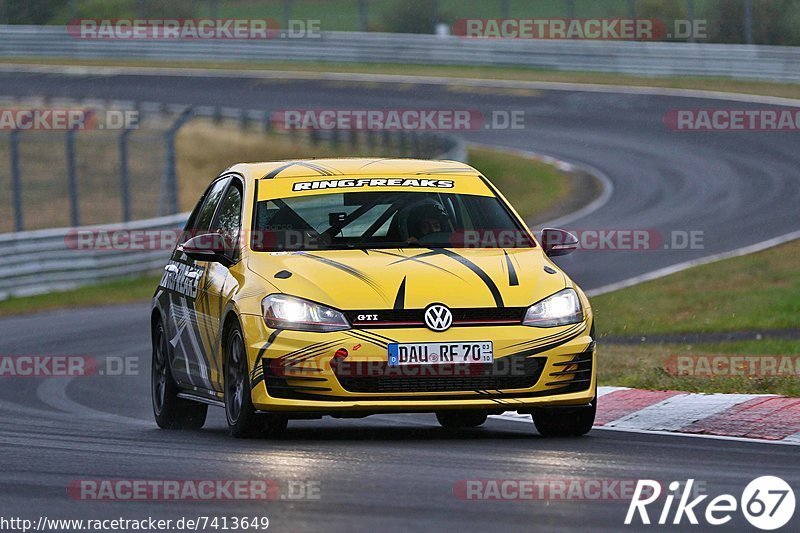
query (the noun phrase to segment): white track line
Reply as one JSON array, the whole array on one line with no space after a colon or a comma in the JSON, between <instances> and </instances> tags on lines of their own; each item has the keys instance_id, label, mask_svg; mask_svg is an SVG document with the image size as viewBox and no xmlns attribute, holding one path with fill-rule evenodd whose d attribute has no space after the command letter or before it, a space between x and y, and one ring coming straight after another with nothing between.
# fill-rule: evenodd
<instances>
[{"instance_id":1,"label":"white track line","mask_svg":"<svg viewBox=\"0 0 800 533\"><path fill-rule=\"evenodd\" d=\"M599 181L601 188L601 194L584 207L556 219L537 225L543 227L556 227L567 224L573 221L584 217L598 210L609 201L614 191L614 186L607 174L595 167L586 163L553 156L543 153L482 143L470 143L466 145L470 147L487 148L497 151L505 152L525 158L544 162L568 171L577 169L591 175Z\"/></svg>"},{"instance_id":2,"label":"white track line","mask_svg":"<svg viewBox=\"0 0 800 533\"><path fill-rule=\"evenodd\" d=\"M733 250L719 253L665 267L591 290L585 292L591 297L611 292L670 275L694 267L750 254L768 249L800 238L800 231L796 231L764 241Z\"/></svg>"}]
</instances>

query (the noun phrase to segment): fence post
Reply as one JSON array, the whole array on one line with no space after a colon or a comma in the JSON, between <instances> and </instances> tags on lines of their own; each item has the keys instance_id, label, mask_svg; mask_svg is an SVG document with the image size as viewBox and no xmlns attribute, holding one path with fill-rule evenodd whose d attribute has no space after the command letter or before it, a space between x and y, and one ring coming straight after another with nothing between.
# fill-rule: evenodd
<instances>
[{"instance_id":1,"label":"fence post","mask_svg":"<svg viewBox=\"0 0 800 533\"><path fill-rule=\"evenodd\" d=\"M368 22L367 7L366 0L358 0L359 18L359 32L368 32Z\"/></svg>"},{"instance_id":2,"label":"fence post","mask_svg":"<svg viewBox=\"0 0 800 533\"><path fill-rule=\"evenodd\" d=\"M11 131L9 138L10 158L12 181L14 211L15 231L19 232L24 230L22 192L22 187L19 160L19 137L21 132L18 128Z\"/></svg>"},{"instance_id":3,"label":"fence post","mask_svg":"<svg viewBox=\"0 0 800 533\"><path fill-rule=\"evenodd\" d=\"M752 0L744 0L744 30L745 40L746 44L753 44L753 34L752 30L753 26L753 9Z\"/></svg>"},{"instance_id":4,"label":"fence post","mask_svg":"<svg viewBox=\"0 0 800 533\"><path fill-rule=\"evenodd\" d=\"M283 0L283 16L284 22L283 27L284 31L289 29L289 22L291 18L291 0Z\"/></svg>"},{"instance_id":5,"label":"fence post","mask_svg":"<svg viewBox=\"0 0 800 533\"><path fill-rule=\"evenodd\" d=\"M264 111L263 122L263 132L266 134L270 133L272 129L272 112L268 110Z\"/></svg>"},{"instance_id":6,"label":"fence post","mask_svg":"<svg viewBox=\"0 0 800 533\"><path fill-rule=\"evenodd\" d=\"M133 132L133 128L124 128L119 137L120 178L122 211L122 218L123 222L129 222L131 219L131 211L129 173L128 156L128 141L129 135Z\"/></svg>"},{"instance_id":7,"label":"fence post","mask_svg":"<svg viewBox=\"0 0 800 533\"><path fill-rule=\"evenodd\" d=\"M175 139L179 130L192 116L194 111L192 106L186 108L170 127L166 134L166 161L161 194L162 200L159 207L159 214L164 215L166 210L171 214L176 214L179 210L175 147Z\"/></svg>"},{"instance_id":8,"label":"fence post","mask_svg":"<svg viewBox=\"0 0 800 533\"><path fill-rule=\"evenodd\" d=\"M75 142L76 128L71 128L66 133L66 151L70 206L70 219L72 227L76 227L80 225L80 220L78 190L77 175L75 156Z\"/></svg>"}]
</instances>

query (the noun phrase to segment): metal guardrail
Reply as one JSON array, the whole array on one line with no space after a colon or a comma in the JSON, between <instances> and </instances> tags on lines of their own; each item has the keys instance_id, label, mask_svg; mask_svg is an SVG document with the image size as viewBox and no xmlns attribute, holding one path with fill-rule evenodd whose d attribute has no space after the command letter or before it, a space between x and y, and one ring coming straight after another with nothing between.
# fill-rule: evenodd
<instances>
[{"instance_id":1,"label":"metal guardrail","mask_svg":"<svg viewBox=\"0 0 800 533\"><path fill-rule=\"evenodd\" d=\"M163 217L122 223L27 231L4 234L0 234L0 301L13 296L24 296L74 288L79 286L116 278L129 277L158 272L165 264L171 251L162 248L148 249L148 245L133 243L127 249L122 246L105 245L102 236L112 237L117 231L129 236L139 230L147 230L148 236L153 236L156 230L167 230L167 239L183 226L188 218L188 212ZM456 137L437 134L432 145L442 151L432 158L466 161L466 143ZM83 244L78 240L78 235L96 235L91 243ZM231 114L242 116L246 115L247 110Z\"/></svg>"},{"instance_id":2,"label":"metal guardrail","mask_svg":"<svg viewBox=\"0 0 800 533\"><path fill-rule=\"evenodd\" d=\"M223 61L296 61L413 64L484 65L524 67L570 71L594 71L649 76L710 76L792 82L800 82L800 47L687 43L570 40L536 40L470 39L454 36L348 32L324 32L316 38L249 40L90 40L69 36L66 27L46 26L0 26L0 57L62 57L92 59L125 59Z\"/></svg>"},{"instance_id":3,"label":"metal guardrail","mask_svg":"<svg viewBox=\"0 0 800 533\"><path fill-rule=\"evenodd\" d=\"M0 235L0 301L12 296L23 296L73 288L82 285L110 279L143 274L156 271L164 266L170 252L163 250L133 250L82 249L73 241L76 231L73 227L12 233ZM99 230L106 232L138 230L172 230L183 226L188 217L188 212L176 215L127 223L96 226L84 226L79 229L84 231Z\"/></svg>"}]
</instances>

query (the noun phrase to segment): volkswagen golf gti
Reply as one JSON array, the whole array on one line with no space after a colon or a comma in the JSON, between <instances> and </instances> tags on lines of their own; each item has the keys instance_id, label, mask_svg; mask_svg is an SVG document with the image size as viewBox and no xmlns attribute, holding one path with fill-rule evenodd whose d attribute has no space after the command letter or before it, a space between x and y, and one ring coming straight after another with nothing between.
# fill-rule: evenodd
<instances>
[{"instance_id":1,"label":"volkswagen golf gti","mask_svg":"<svg viewBox=\"0 0 800 533\"><path fill-rule=\"evenodd\" d=\"M538 240L494 185L476 169L458 162L397 159L314 159L234 165L212 182L189 217L152 300L152 401L156 423L163 428L182 429L203 427L209 405L224 407L231 434L241 438L283 432L289 420L364 416L381 413L434 413L444 428L477 427L491 415L511 411L531 415L537 430L543 436L578 436L591 430L596 408L596 347L591 307L585 295L550 258L576 249L575 236L559 229L544 229Z\"/></svg>"}]
</instances>

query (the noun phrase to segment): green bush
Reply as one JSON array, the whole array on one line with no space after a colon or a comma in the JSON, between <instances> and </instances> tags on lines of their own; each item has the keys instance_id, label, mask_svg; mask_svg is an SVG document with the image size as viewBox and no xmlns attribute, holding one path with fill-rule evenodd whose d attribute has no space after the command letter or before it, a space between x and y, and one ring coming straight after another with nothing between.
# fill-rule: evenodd
<instances>
[{"instance_id":1,"label":"green bush","mask_svg":"<svg viewBox=\"0 0 800 533\"><path fill-rule=\"evenodd\" d=\"M425 0L397 0L383 15L382 20L381 31L400 33L434 33L436 24L440 22L446 22L445 16L439 8L437 1Z\"/></svg>"},{"instance_id":2,"label":"green bush","mask_svg":"<svg viewBox=\"0 0 800 533\"><path fill-rule=\"evenodd\" d=\"M800 0L753 0L753 24L752 31L754 44L783 45L800 45ZM744 0L717 0L710 8L706 16L709 20L709 37L712 42L729 43L745 43L744 6Z\"/></svg>"}]
</instances>

